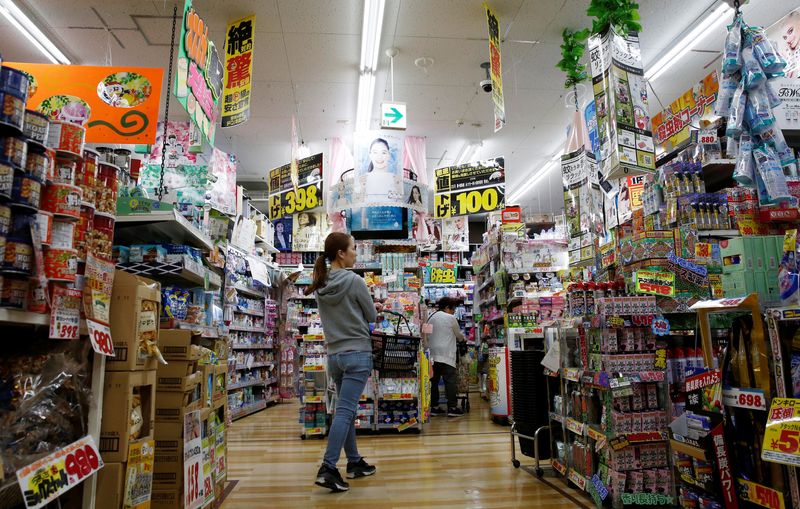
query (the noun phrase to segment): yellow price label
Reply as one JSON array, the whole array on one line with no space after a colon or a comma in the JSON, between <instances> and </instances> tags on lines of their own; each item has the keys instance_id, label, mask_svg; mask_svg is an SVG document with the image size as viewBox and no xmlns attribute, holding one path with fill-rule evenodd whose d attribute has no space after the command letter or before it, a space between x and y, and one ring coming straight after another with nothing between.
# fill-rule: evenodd
<instances>
[{"instance_id":1,"label":"yellow price label","mask_svg":"<svg viewBox=\"0 0 800 509\"><path fill-rule=\"evenodd\" d=\"M786 398L773 398L770 408L762 446L762 459L773 462L796 466L800 466L800 399Z\"/></svg>"},{"instance_id":2,"label":"yellow price label","mask_svg":"<svg viewBox=\"0 0 800 509\"><path fill-rule=\"evenodd\" d=\"M269 220L275 220L285 216L316 208L322 205L321 191L318 185L314 184L296 189L291 189L283 193L269 196Z\"/></svg>"},{"instance_id":3,"label":"yellow price label","mask_svg":"<svg viewBox=\"0 0 800 509\"><path fill-rule=\"evenodd\" d=\"M498 186L481 189L462 191L452 195L455 200L455 215L464 215L491 211L504 207L504 195Z\"/></svg>"},{"instance_id":4,"label":"yellow price label","mask_svg":"<svg viewBox=\"0 0 800 509\"><path fill-rule=\"evenodd\" d=\"M766 486L741 478L737 478L738 489L739 495L741 499L752 503L759 506L771 509L785 509L784 497L782 493Z\"/></svg>"},{"instance_id":5,"label":"yellow price label","mask_svg":"<svg viewBox=\"0 0 800 509\"><path fill-rule=\"evenodd\" d=\"M443 218L447 218L451 216L451 198L449 194L437 194L434 198L434 202L435 218L438 219Z\"/></svg>"},{"instance_id":6,"label":"yellow price label","mask_svg":"<svg viewBox=\"0 0 800 509\"><path fill-rule=\"evenodd\" d=\"M269 202L268 215L270 220L275 220L280 219L283 215L282 196L279 194L269 196Z\"/></svg>"}]
</instances>

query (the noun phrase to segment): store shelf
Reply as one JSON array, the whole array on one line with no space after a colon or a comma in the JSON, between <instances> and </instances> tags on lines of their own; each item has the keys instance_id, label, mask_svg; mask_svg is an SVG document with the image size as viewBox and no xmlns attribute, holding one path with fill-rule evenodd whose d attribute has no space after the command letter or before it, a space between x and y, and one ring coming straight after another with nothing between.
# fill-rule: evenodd
<instances>
[{"instance_id":1,"label":"store shelf","mask_svg":"<svg viewBox=\"0 0 800 509\"><path fill-rule=\"evenodd\" d=\"M255 243L257 247L261 247L265 249L269 253L276 253L281 252L270 243L261 237L257 235L255 237Z\"/></svg>"},{"instance_id":2,"label":"store shelf","mask_svg":"<svg viewBox=\"0 0 800 509\"><path fill-rule=\"evenodd\" d=\"M558 472L562 475L566 475L567 470L566 466L560 463L557 459L553 458L552 460L551 458L551 464L554 470Z\"/></svg>"},{"instance_id":3,"label":"store shelf","mask_svg":"<svg viewBox=\"0 0 800 509\"><path fill-rule=\"evenodd\" d=\"M147 214L137 215L117 216L115 226L115 242L128 245L139 243L152 243L158 240L168 241L177 244L190 245L197 248L210 250L214 247L211 239L194 226L175 210L171 210Z\"/></svg>"},{"instance_id":4,"label":"store shelf","mask_svg":"<svg viewBox=\"0 0 800 509\"><path fill-rule=\"evenodd\" d=\"M258 343L260 344L240 345L233 344L231 347L232 350L252 350L269 349L273 349L273 343Z\"/></svg>"},{"instance_id":5,"label":"store shelf","mask_svg":"<svg viewBox=\"0 0 800 509\"><path fill-rule=\"evenodd\" d=\"M243 383L236 384L230 385L227 388L228 392L248 387L257 386L265 386L265 380L260 379L258 380L254 380Z\"/></svg>"},{"instance_id":6,"label":"store shelf","mask_svg":"<svg viewBox=\"0 0 800 509\"><path fill-rule=\"evenodd\" d=\"M565 422L565 426L567 430L571 432L580 436L586 436L586 425L572 418L566 418Z\"/></svg>"},{"instance_id":7,"label":"store shelf","mask_svg":"<svg viewBox=\"0 0 800 509\"><path fill-rule=\"evenodd\" d=\"M266 293L254 289L242 286L242 285L235 284L231 286L237 291L247 295L255 297L264 298Z\"/></svg>"},{"instance_id":8,"label":"store shelf","mask_svg":"<svg viewBox=\"0 0 800 509\"><path fill-rule=\"evenodd\" d=\"M239 326L231 325L227 328L231 331L251 332L256 333L261 333L266 334L265 326L260 328L256 327Z\"/></svg>"},{"instance_id":9,"label":"store shelf","mask_svg":"<svg viewBox=\"0 0 800 509\"><path fill-rule=\"evenodd\" d=\"M242 407L236 410L231 413L231 419L234 420L250 415L265 408L266 408L267 400L263 400L256 403Z\"/></svg>"},{"instance_id":10,"label":"store shelf","mask_svg":"<svg viewBox=\"0 0 800 509\"><path fill-rule=\"evenodd\" d=\"M243 314L252 315L250 316L264 317L265 315L265 311L263 310L260 312L247 309L240 306L236 306L236 308L234 308L234 312Z\"/></svg>"},{"instance_id":11,"label":"store shelf","mask_svg":"<svg viewBox=\"0 0 800 509\"><path fill-rule=\"evenodd\" d=\"M196 332L205 338L219 338L220 334L219 327L202 325L171 319L161 323L161 328L166 329L172 329L191 330Z\"/></svg>"},{"instance_id":12,"label":"store shelf","mask_svg":"<svg viewBox=\"0 0 800 509\"><path fill-rule=\"evenodd\" d=\"M724 230L698 230L697 232L699 237L724 237L728 238L741 236L739 230L735 229L726 229Z\"/></svg>"},{"instance_id":13,"label":"store shelf","mask_svg":"<svg viewBox=\"0 0 800 509\"><path fill-rule=\"evenodd\" d=\"M254 369L264 367L274 367L276 363L272 362L263 362L259 363L254 363L250 366L248 367L247 365L241 364L237 364L235 369L238 370Z\"/></svg>"},{"instance_id":14,"label":"store shelf","mask_svg":"<svg viewBox=\"0 0 800 509\"><path fill-rule=\"evenodd\" d=\"M491 277L474 290L477 292L479 292L494 284L494 279L495 278Z\"/></svg>"},{"instance_id":15,"label":"store shelf","mask_svg":"<svg viewBox=\"0 0 800 509\"><path fill-rule=\"evenodd\" d=\"M188 283L199 286L205 286L206 278L210 289L220 289L222 282L221 277L200 263L189 258L185 257L183 261L172 263L161 263L157 262L147 263L141 263L133 262L117 264L117 268L133 274L143 276L154 279L174 281L181 283Z\"/></svg>"},{"instance_id":16,"label":"store shelf","mask_svg":"<svg viewBox=\"0 0 800 509\"><path fill-rule=\"evenodd\" d=\"M301 300L316 301L316 298L313 296L292 296L287 299L289 300Z\"/></svg>"},{"instance_id":17,"label":"store shelf","mask_svg":"<svg viewBox=\"0 0 800 509\"><path fill-rule=\"evenodd\" d=\"M401 394L397 393L393 394L383 394L379 396L379 399L390 401L413 401L417 399L415 395L407 393Z\"/></svg>"},{"instance_id":18,"label":"store shelf","mask_svg":"<svg viewBox=\"0 0 800 509\"><path fill-rule=\"evenodd\" d=\"M0 323L9 324L21 324L32 325L49 326L50 320L50 315L30 312L26 311L10 309L0 308Z\"/></svg>"},{"instance_id":19,"label":"store shelf","mask_svg":"<svg viewBox=\"0 0 800 509\"><path fill-rule=\"evenodd\" d=\"M565 422L564 421L564 417L562 415L555 412L550 412L549 414L549 418L554 421L561 423Z\"/></svg>"}]
</instances>

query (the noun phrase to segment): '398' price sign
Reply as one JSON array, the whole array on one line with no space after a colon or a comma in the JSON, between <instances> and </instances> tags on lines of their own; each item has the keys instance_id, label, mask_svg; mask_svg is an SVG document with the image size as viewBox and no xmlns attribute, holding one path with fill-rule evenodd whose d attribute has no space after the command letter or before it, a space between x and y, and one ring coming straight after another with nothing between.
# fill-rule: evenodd
<instances>
[{"instance_id":1,"label":"'398' price sign","mask_svg":"<svg viewBox=\"0 0 800 509\"><path fill-rule=\"evenodd\" d=\"M316 208L322 205L322 193L321 182L304 187L300 187L296 190L292 189L279 194L269 196L269 219L274 220L307 210Z\"/></svg>"}]
</instances>

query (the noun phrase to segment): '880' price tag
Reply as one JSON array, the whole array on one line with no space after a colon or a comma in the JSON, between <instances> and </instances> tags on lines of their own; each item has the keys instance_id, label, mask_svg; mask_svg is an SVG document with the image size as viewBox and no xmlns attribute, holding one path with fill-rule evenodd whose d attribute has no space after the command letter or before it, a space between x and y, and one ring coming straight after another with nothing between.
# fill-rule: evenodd
<instances>
[{"instance_id":1,"label":"'880' price tag","mask_svg":"<svg viewBox=\"0 0 800 509\"><path fill-rule=\"evenodd\" d=\"M113 343L109 326L87 319L86 323L89 331L89 335L93 348L97 353L108 356L114 356L114 350Z\"/></svg>"}]
</instances>

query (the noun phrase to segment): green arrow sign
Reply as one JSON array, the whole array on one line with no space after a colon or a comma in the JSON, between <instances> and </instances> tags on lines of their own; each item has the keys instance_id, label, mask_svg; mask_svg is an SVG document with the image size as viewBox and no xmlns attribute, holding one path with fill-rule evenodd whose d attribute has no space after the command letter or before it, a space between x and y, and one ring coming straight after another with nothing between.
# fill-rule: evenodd
<instances>
[{"instance_id":1,"label":"green arrow sign","mask_svg":"<svg viewBox=\"0 0 800 509\"><path fill-rule=\"evenodd\" d=\"M404 130L407 126L406 109L406 103L390 102L385 102L381 104L381 127L383 128Z\"/></svg>"}]
</instances>

